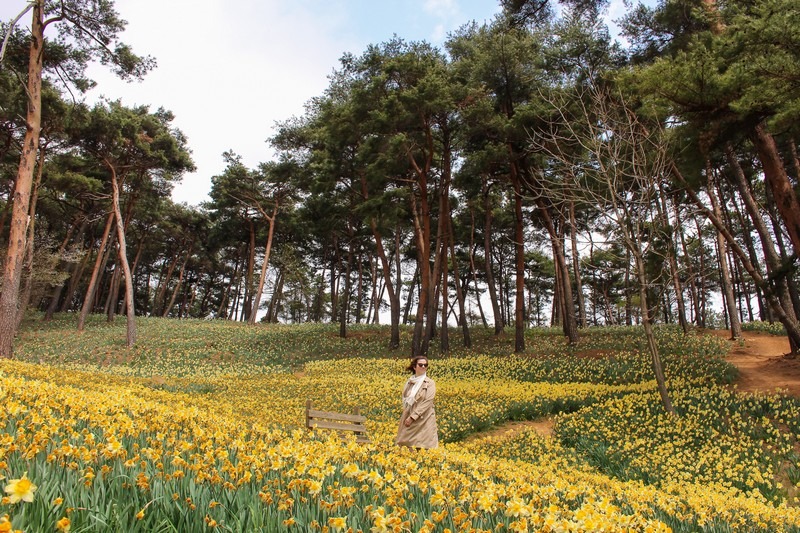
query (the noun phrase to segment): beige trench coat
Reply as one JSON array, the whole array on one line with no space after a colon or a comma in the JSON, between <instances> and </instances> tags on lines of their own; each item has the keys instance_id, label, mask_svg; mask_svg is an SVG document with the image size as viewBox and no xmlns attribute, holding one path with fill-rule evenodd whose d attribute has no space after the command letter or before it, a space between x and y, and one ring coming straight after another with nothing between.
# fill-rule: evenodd
<instances>
[{"instance_id":1,"label":"beige trench coat","mask_svg":"<svg viewBox=\"0 0 800 533\"><path fill-rule=\"evenodd\" d=\"M415 402L412 407L403 411L400 421L396 441L398 445L420 448L434 448L438 446L438 431L434 406L434 398L436 390L435 382L426 376L421 387L415 398ZM413 385L408 382L403 391L403 398ZM409 427L404 426L405 419L410 417L412 421Z\"/></svg>"}]
</instances>

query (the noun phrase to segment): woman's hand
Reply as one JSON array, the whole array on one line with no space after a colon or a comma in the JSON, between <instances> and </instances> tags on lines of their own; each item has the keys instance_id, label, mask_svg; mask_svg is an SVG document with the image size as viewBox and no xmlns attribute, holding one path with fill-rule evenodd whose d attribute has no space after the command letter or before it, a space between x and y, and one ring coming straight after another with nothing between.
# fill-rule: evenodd
<instances>
[{"instance_id":1,"label":"woman's hand","mask_svg":"<svg viewBox=\"0 0 800 533\"><path fill-rule=\"evenodd\" d=\"M406 427L410 427L413 420L409 417L407 417L404 421L405 428Z\"/></svg>"}]
</instances>

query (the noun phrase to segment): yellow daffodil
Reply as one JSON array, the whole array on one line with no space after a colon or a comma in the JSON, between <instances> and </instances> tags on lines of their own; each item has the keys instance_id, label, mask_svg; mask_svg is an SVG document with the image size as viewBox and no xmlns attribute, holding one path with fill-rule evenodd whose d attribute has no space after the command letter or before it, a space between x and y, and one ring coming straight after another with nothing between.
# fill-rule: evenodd
<instances>
[{"instance_id":1,"label":"yellow daffodil","mask_svg":"<svg viewBox=\"0 0 800 533\"><path fill-rule=\"evenodd\" d=\"M8 496L9 503L16 503L20 501L29 502L27 503L33 502L34 494L38 487L27 478L27 473L26 471L20 479L12 479L8 485L4 489Z\"/></svg>"},{"instance_id":2,"label":"yellow daffodil","mask_svg":"<svg viewBox=\"0 0 800 533\"><path fill-rule=\"evenodd\" d=\"M348 526L347 525L346 517L333 517L328 519L328 525L335 531L341 531Z\"/></svg>"},{"instance_id":3,"label":"yellow daffodil","mask_svg":"<svg viewBox=\"0 0 800 533\"><path fill-rule=\"evenodd\" d=\"M59 531L63 531L65 533L69 533L71 524L70 519L66 517L62 517L61 519L57 521L56 525L56 529Z\"/></svg>"}]
</instances>

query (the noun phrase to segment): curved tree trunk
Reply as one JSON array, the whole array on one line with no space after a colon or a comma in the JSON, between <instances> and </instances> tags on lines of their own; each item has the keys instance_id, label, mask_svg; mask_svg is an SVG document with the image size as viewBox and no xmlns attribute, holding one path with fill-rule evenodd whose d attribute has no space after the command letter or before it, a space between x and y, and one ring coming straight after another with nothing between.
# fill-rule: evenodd
<instances>
[{"instance_id":1,"label":"curved tree trunk","mask_svg":"<svg viewBox=\"0 0 800 533\"><path fill-rule=\"evenodd\" d=\"M189 245L187 253L181 266L176 284L169 301L163 310L162 317L167 317L173 307L182 284L185 273L187 263L191 256L192 255L194 240L192 240Z\"/></svg>"},{"instance_id":2,"label":"curved tree trunk","mask_svg":"<svg viewBox=\"0 0 800 533\"><path fill-rule=\"evenodd\" d=\"M125 234L122 216L120 208L120 196L119 185L116 172L112 165L108 164L111 171L112 185L112 200L117 233L119 261L123 271L125 286L126 318L126 344L128 348L132 347L135 343L137 334L135 316L135 311L133 297L133 288L131 271L127 258L127 250Z\"/></svg>"},{"instance_id":3,"label":"curved tree trunk","mask_svg":"<svg viewBox=\"0 0 800 533\"><path fill-rule=\"evenodd\" d=\"M162 266L161 270L162 274L159 279L158 285L153 304L153 315L163 315L166 299L166 292L180 257L178 251L176 250L170 261L165 274Z\"/></svg>"},{"instance_id":4,"label":"curved tree trunk","mask_svg":"<svg viewBox=\"0 0 800 533\"><path fill-rule=\"evenodd\" d=\"M111 245L110 238L111 231L115 216L115 211L112 209L107 218L98 249L94 267L92 273L87 289L79 316L77 329L82 332L85 328L85 322L92 307L100 274L100 270L106 255L105 251L107 246Z\"/></svg>"},{"instance_id":5,"label":"curved tree trunk","mask_svg":"<svg viewBox=\"0 0 800 533\"><path fill-rule=\"evenodd\" d=\"M706 207L676 167L672 166L671 173L684 185L684 189L701 212L705 214L708 219L725 239L741 262L743 267L755 282L760 285L766 296L769 304L778 319L783 325L792 341L800 345L800 324L786 313L774 292L758 270L751 262L728 229L717 216Z\"/></svg>"},{"instance_id":6,"label":"curved tree trunk","mask_svg":"<svg viewBox=\"0 0 800 533\"><path fill-rule=\"evenodd\" d=\"M675 414L666 384L664 372L651 322L647 293L647 280L645 274L645 267L643 259L638 250L633 253L636 265L640 302L640 309L642 316L642 321L651 358L652 365L663 407L668 414Z\"/></svg>"},{"instance_id":7,"label":"curved tree trunk","mask_svg":"<svg viewBox=\"0 0 800 533\"><path fill-rule=\"evenodd\" d=\"M440 293L445 301L447 297L447 289L443 286L444 280L442 275L443 267L447 260L448 247L447 242L448 234L446 230L447 224L447 213L449 209L449 173L445 169L438 192L439 217L437 223L435 252L433 259L433 267L430 279L430 294L426 308L426 317L425 332L422 342L422 354L427 354L429 344L434 336L438 319L436 311L438 306L438 297ZM446 321L440 325L443 330L447 327ZM427 249L431 250L434 246L430 245Z\"/></svg>"},{"instance_id":8,"label":"curved tree trunk","mask_svg":"<svg viewBox=\"0 0 800 533\"><path fill-rule=\"evenodd\" d=\"M772 190L777 209L784 221L785 227L792 243L795 255L800 255L800 203L789 179L777 148L774 138L767 132L763 123L756 126L750 136L762 165L765 178Z\"/></svg>"},{"instance_id":9,"label":"curved tree trunk","mask_svg":"<svg viewBox=\"0 0 800 533\"><path fill-rule=\"evenodd\" d=\"M393 350L398 348L400 344L400 333L399 329L400 315L400 299L399 297L400 287L395 288L391 275L391 267L383 245L383 237L379 229L376 221L374 217L370 217L370 226L374 239L378 258L381 264L381 269L390 304L390 334L389 349ZM362 195L366 200L368 197L366 178L363 174L361 177L361 185ZM395 240L399 253L399 232L396 231Z\"/></svg>"},{"instance_id":10,"label":"curved tree trunk","mask_svg":"<svg viewBox=\"0 0 800 533\"><path fill-rule=\"evenodd\" d=\"M680 278L677 260L677 247L676 243L677 235L680 227L679 220L676 220L675 226L669 236L668 247L667 251L672 284L675 292L679 323L684 334L689 333L689 325L686 316L686 311L682 285ZM662 220L665 227L670 228L667 200L663 187L658 186L661 202L659 216Z\"/></svg>"},{"instance_id":11,"label":"curved tree trunk","mask_svg":"<svg viewBox=\"0 0 800 533\"><path fill-rule=\"evenodd\" d=\"M276 202L271 215L265 217L269 224L267 241L265 247L265 254L261 273L258 285L253 296L252 308L249 317L249 322L252 326L256 322L257 312L260 305L262 295L268 269L274 233L274 229L278 210L278 205Z\"/></svg>"},{"instance_id":12,"label":"curved tree trunk","mask_svg":"<svg viewBox=\"0 0 800 533\"><path fill-rule=\"evenodd\" d=\"M741 197L755 229L759 236L767 265L772 276L777 296L788 318L795 321L797 320L789 291L787 279L780 259L771 236L762 217L757 203L751 192L750 186L730 143L726 148L726 159L733 170L733 174ZM790 342L792 353L797 353L798 347L794 342Z\"/></svg>"},{"instance_id":13,"label":"curved tree trunk","mask_svg":"<svg viewBox=\"0 0 800 533\"><path fill-rule=\"evenodd\" d=\"M554 253L554 259L556 267L559 271L560 292L561 300L563 307L563 331L570 344L577 344L579 337L574 310L574 302L572 296L572 290L568 268L564 251L563 240L557 232L548 207L543 204L541 200L538 200L539 213L545 222L545 226L552 241Z\"/></svg>"},{"instance_id":14,"label":"curved tree trunk","mask_svg":"<svg viewBox=\"0 0 800 533\"><path fill-rule=\"evenodd\" d=\"M33 9L27 79L27 100L26 128L14 190L11 224L0 298L0 357L12 358L13 354L13 345L17 330L18 297L26 245L30 197L41 129L41 94L44 36L44 23L43 16L44 0L34 0Z\"/></svg>"},{"instance_id":15,"label":"curved tree trunk","mask_svg":"<svg viewBox=\"0 0 800 533\"><path fill-rule=\"evenodd\" d=\"M732 341L741 337L742 331L732 285L726 252L726 243L725 239L721 233L717 232L718 258L724 299L729 320ZM722 211L715 190L716 189L713 171L712 172L710 161L707 160L706 170L707 176L707 193L711 202L714 215L717 219L722 220Z\"/></svg>"}]
</instances>

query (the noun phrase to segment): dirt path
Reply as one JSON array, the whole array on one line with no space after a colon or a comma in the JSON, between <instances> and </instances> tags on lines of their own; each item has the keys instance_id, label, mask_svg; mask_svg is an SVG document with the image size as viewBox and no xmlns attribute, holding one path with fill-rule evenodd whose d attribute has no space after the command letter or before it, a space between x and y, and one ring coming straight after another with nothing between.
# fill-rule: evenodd
<instances>
[{"instance_id":1,"label":"dirt path","mask_svg":"<svg viewBox=\"0 0 800 533\"><path fill-rule=\"evenodd\" d=\"M752 331L744 331L742 341L731 341L732 345L727 360L739 369L739 377L735 383L738 390L744 392L786 392L794 396L800 396L800 358L788 358L783 356L791 351L787 337ZM553 422L551 418L537 420L505 423L490 430L470 436L466 441L503 436L509 437L527 428L534 428L541 436L548 437L553 434ZM729 330L714 330L707 333L724 338L729 338Z\"/></svg>"},{"instance_id":2,"label":"dirt path","mask_svg":"<svg viewBox=\"0 0 800 533\"><path fill-rule=\"evenodd\" d=\"M784 336L776 336L761 332L745 331L743 335L743 341L731 341L732 346L727 360L739 369L739 377L736 383L738 390L748 392L771 392L782 391L794 396L800 396L800 358L788 358L783 356L790 352L788 339ZM729 332L724 330L708 332L723 338L729 338Z\"/></svg>"}]
</instances>

